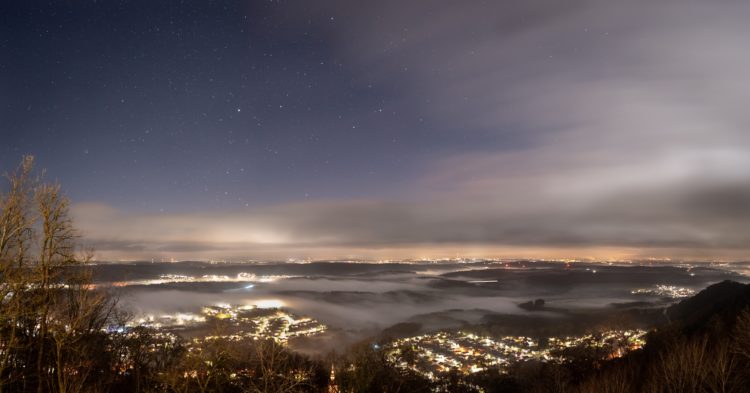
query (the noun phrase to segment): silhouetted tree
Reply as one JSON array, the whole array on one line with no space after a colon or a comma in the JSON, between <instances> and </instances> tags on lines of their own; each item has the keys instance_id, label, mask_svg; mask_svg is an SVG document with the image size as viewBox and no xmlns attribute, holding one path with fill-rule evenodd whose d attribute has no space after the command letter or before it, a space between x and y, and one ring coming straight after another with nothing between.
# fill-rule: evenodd
<instances>
[{"instance_id":1,"label":"silhouetted tree","mask_svg":"<svg viewBox=\"0 0 750 393\"><path fill-rule=\"evenodd\" d=\"M411 371L395 367L387 358L386 354L379 347L368 342L363 342L352 347L338 360L335 372L340 392L353 393L378 392L430 392L433 383Z\"/></svg>"},{"instance_id":2,"label":"silhouetted tree","mask_svg":"<svg viewBox=\"0 0 750 393\"><path fill-rule=\"evenodd\" d=\"M2 276L0 306L0 390L76 392L87 390L101 380L99 373L110 372L106 352L107 338L103 330L116 303L105 293L91 288L89 275L84 269L73 270L69 267L83 264L90 254L81 255L78 249L78 237L69 214L69 201L61 192L60 185L43 183L40 176L33 174L33 157L25 156L16 170L6 175L7 191L0 195L0 272Z\"/></svg>"}]
</instances>

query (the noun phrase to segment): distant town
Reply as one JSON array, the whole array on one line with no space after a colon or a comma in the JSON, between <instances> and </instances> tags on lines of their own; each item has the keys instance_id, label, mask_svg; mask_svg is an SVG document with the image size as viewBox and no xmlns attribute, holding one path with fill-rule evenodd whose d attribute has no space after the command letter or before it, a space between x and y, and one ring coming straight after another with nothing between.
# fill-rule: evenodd
<instances>
[{"instance_id":1,"label":"distant town","mask_svg":"<svg viewBox=\"0 0 750 393\"><path fill-rule=\"evenodd\" d=\"M413 371L433 381L448 372L456 372L466 375L492 368L506 369L514 364L527 361L558 362L565 360L565 349L578 348L597 350L604 358L615 358L642 347L645 343L646 330L638 329L610 330L574 336L533 337L508 335L500 337L492 337L461 330L442 331L391 340L383 345L373 343L373 348L384 352L389 360L399 368ZM282 301L267 299L248 305L221 304L203 307L200 313L182 313L158 315L148 315L133 321L125 329L141 326L156 330L164 345L172 344L181 337L189 347L200 348L202 344L215 340L237 341L270 339L284 345L296 338L317 336L327 331L329 327L310 317L298 316L284 308Z\"/></svg>"},{"instance_id":2,"label":"distant town","mask_svg":"<svg viewBox=\"0 0 750 393\"><path fill-rule=\"evenodd\" d=\"M505 336L498 339L462 331L441 332L395 340L387 346L388 357L399 367L412 370L432 380L436 379L439 374L455 370L463 374L475 373L493 367L507 370L508 366L521 361L562 361L565 357L564 349L579 347L596 349L605 351L605 357L611 358L620 357L629 351L641 348L645 343L645 330L613 330L578 336L535 338L520 336Z\"/></svg>"}]
</instances>

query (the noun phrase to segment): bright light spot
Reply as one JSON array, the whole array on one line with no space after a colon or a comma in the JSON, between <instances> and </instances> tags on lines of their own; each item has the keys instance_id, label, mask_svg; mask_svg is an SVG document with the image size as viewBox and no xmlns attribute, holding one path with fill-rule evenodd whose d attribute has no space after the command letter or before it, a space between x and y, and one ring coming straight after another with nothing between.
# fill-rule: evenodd
<instances>
[{"instance_id":1,"label":"bright light spot","mask_svg":"<svg viewBox=\"0 0 750 393\"><path fill-rule=\"evenodd\" d=\"M280 300L276 299L265 299L263 300L259 300L254 302L253 305L254 305L259 308L279 308L284 307L284 303Z\"/></svg>"}]
</instances>

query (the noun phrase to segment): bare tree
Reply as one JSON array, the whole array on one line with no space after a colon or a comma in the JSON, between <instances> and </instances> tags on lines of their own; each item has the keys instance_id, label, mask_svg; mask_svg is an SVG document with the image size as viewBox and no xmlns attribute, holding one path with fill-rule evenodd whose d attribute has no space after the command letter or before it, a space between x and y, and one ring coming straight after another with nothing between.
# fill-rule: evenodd
<instances>
[{"instance_id":1,"label":"bare tree","mask_svg":"<svg viewBox=\"0 0 750 393\"><path fill-rule=\"evenodd\" d=\"M707 337L691 339L680 339L670 342L665 349L660 352L658 360L653 367L651 385L660 388L655 391L693 393L702 392L709 376L709 371L706 366L709 359L709 346Z\"/></svg>"},{"instance_id":2,"label":"bare tree","mask_svg":"<svg viewBox=\"0 0 750 393\"><path fill-rule=\"evenodd\" d=\"M40 378L49 374L44 368L49 325L50 309L54 302L53 293L61 282L57 279L62 267L75 263L75 243L77 236L69 216L69 201L61 194L59 184L51 185L43 184L38 186L35 195L41 227L39 250L39 255L35 271L35 280L40 304L38 317L39 321L38 325L37 374ZM43 378L37 386L37 392L41 393L48 389L46 382Z\"/></svg>"},{"instance_id":3,"label":"bare tree","mask_svg":"<svg viewBox=\"0 0 750 393\"><path fill-rule=\"evenodd\" d=\"M16 170L6 175L7 191L0 195L0 338L0 393L5 389L44 392L50 391L71 392L82 391L89 382L87 376L94 361L102 361L107 339L102 336L102 331L114 307L114 302L107 294L92 289L90 275L81 269L70 269L75 265L82 265L91 255L80 257L77 248L79 238L69 213L70 202L62 193L59 184L47 184L34 174L32 156L25 156Z\"/></svg>"},{"instance_id":4,"label":"bare tree","mask_svg":"<svg viewBox=\"0 0 750 393\"><path fill-rule=\"evenodd\" d=\"M0 287L0 393L9 384L19 379L18 366L20 366L22 350L28 343L21 339L22 322L28 317L28 309L23 294L28 290L30 277L27 270L23 269L29 254L33 238L33 226L36 219L32 206L32 196L36 181L32 174L33 166L33 156L24 156L19 166L13 172L3 175L8 184L8 192L0 194L0 275L2 279Z\"/></svg>"},{"instance_id":5,"label":"bare tree","mask_svg":"<svg viewBox=\"0 0 750 393\"><path fill-rule=\"evenodd\" d=\"M259 340L250 347L253 355L254 371L243 391L249 393L278 393L302 391L310 385L310 379L313 372L312 367L299 359L293 359L294 355L272 340Z\"/></svg>"},{"instance_id":6,"label":"bare tree","mask_svg":"<svg viewBox=\"0 0 750 393\"><path fill-rule=\"evenodd\" d=\"M743 357L746 361L750 361L750 306L741 312L737 319L733 334L734 344L734 351L739 355Z\"/></svg>"},{"instance_id":7,"label":"bare tree","mask_svg":"<svg viewBox=\"0 0 750 393\"><path fill-rule=\"evenodd\" d=\"M578 390L581 393L629 393L635 391L634 382L637 377L633 371L634 368L629 364L621 364L604 371L598 375L588 379L582 383Z\"/></svg>"},{"instance_id":8,"label":"bare tree","mask_svg":"<svg viewBox=\"0 0 750 393\"><path fill-rule=\"evenodd\" d=\"M35 219L32 213L33 209L31 207L33 191L38 181L33 175L33 156L24 156L21 163L13 172L4 174L4 177L8 183L8 192L0 195L0 261L7 262L14 262L20 266L26 261L27 256L32 239L32 229Z\"/></svg>"},{"instance_id":9,"label":"bare tree","mask_svg":"<svg viewBox=\"0 0 750 393\"><path fill-rule=\"evenodd\" d=\"M103 330L115 310L116 300L103 292L90 290L90 279L87 272L82 272L76 277L67 277L66 286L60 293L56 307L51 314L52 325L49 332L54 344L54 370L56 389L60 393L79 392L85 386L93 384L98 381L90 381L91 374L96 371L108 371L110 362L106 352L107 337Z\"/></svg>"},{"instance_id":10,"label":"bare tree","mask_svg":"<svg viewBox=\"0 0 750 393\"><path fill-rule=\"evenodd\" d=\"M709 364L707 364L708 372L707 390L712 393L729 393L738 392L739 384L738 385L739 377L737 371L738 361L738 357L731 349L732 343L728 340L722 340L713 345L710 354Z\"/></svg>"}]
</instances>

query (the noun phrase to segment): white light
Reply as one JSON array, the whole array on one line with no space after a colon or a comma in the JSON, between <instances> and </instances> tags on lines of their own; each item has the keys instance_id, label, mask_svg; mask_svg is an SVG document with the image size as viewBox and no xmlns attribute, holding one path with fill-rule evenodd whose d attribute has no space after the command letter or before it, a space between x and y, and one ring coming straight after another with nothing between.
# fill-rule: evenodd
<instances>
[{"instance_id":1,"label":"white light","mask_svg":"<svg viewBox=\"0 0 750 393\"><path fill-rule=\"evenodd\" d=\"M254 305L259 308L280 308L284 306L284 304L281 300L275 299L265 299L263 300L259 300L254 302L253 305Z\"/></svg>"}]
</instances>

